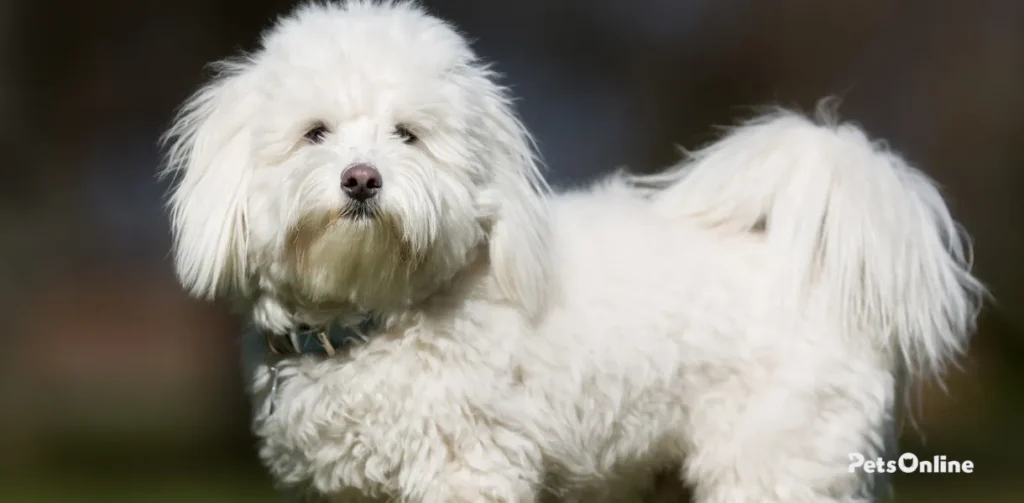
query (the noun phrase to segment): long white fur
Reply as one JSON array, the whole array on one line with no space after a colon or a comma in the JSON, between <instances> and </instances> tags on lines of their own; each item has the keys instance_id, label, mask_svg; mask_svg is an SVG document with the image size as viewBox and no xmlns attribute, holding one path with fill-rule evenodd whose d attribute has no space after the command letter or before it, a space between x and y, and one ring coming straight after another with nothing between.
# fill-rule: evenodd
<instances>
[{"instance_id":1,"label":"long white fur","mask_svg":"<svg viewBox=\"0 0 1024 503\"><path fill-rule=\"evenodd\" d=\"M455 30L410 3L349 2L303 6L268 31L259 50L232 64L186 104L169 134L169 172L178 178L171 198L178 276L192 295L236 301L257 330L285 330L300 324L353 319L370 310L384 321L368 342L331 357L270 358L258 349L248 352L261 457L279 485L327 501L452 502L611 501L649 481L651 471L673 465L701 503L868 502L871 480L847 470L850 452L871 458L881 450L902 367L916 380L938 372L965 349L983 289L968 272L967 245L931 180L852 126L780 112L744 124L660 176L611 178L586 190L550 196L539 173L532 141L511 107L509 96ZM383 177L379 218L357 221L338 216L347 201L339 188L340 172L353 163L372 163ZM320 145L304 141L303 132L320 121L331 130ZM407 145L392 134L397 123L413 129L420 141ZM279 383L270 409L271 365Z\"/></svg>"},{"instance_id":2,"label":"long white fur","mask_svg":"<svg viewBox=\"0 0 1024 503\"><path fill-rule=\"evenodd\" d=\"M767 245L779 256L778 284L791 283L787 298L809 295L817 282L829 285L826 302L843 324L843 335L870 334L882 345L902 353L911 372L939 375L950 356L965 351L965 334L972 332L983 287L968 271L969 238L952 218L934 182L852 124L838 124L823 101L818 114L819 128L801 116L783 111L754 119L677 167L654 178L668 189L655 196L654 204L667 214L693 217L710 225L724 225L737 232L763 225L767 226Z\"/></svg>"}]
</instances>

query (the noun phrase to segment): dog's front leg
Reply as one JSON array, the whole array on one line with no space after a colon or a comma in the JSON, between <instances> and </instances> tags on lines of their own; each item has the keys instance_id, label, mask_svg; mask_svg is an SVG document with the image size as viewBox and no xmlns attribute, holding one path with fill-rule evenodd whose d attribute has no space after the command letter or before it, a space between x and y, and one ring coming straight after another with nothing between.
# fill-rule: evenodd
<instances>
[{"instance_id":1,"label":"dog's front leg","mask_svg":"<svg viewBox=\"0 0 1024 503\"><path fill-rule=\"evenodd\" d=\"M443 468L436 478L425 486L422 492L415 488L411 494L404 494L402 500L421 503L533 503L537 501L536 482L528 479L536 478L509 468L496 472L485 472L473 467L469 463L455 459Z\"/></svg>"},{"instance_id":2,"label":"dog's front leg","mask_svg":"<svg viewBox=\"0 0 1024 503\"><path fill-rule=\"evenodd\" d=\"M539 449L523 435L504 426L464 394L432 386L433 378L385 381L367 372L350 372L352 365L338 365L300 358L275 369L267 366L257 371L256 386L265 405L258 410L254 430L261 440L260 456L281 486L303 488L330 501L352 501L352 494L359 495L358 501L396 501L402 503L535 503L542 478Z\"/></svg>"},{"instance_id":3,"label":"dog's front leg","mask_svg":"<svg viewBox=\"0 0 1024 503\"><path fill-rule=\"evenodd\" d=\"M401 432L409 436L402 444L407 453L398 475L400 500L409 503L532 503L538 501L542 478L540 450L533 443L520 434L476 413L470 412L473 408L447 403L443 412L439 409L415 422L419 427Z\"/></svg>"}]
</instances>

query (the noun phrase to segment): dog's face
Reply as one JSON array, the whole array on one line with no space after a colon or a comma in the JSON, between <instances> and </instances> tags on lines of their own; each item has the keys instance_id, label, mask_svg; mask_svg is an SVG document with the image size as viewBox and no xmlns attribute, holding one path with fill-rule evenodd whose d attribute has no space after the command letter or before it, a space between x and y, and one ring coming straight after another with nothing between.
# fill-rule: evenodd
<instances>
[{"instance_id":1,"label":"dog's face","mask_svg":"<svg viewBox=\"0 0 1024 503\"><path fill-rule=\"evenodd\" d=\"M453 29L413 7L350 2L338 5L305 7L279 22L264 38L261 49L246 59L222 65L221 75L187 102L168 136L171 141L169 169L178 175L171 202L179 278L193 294L206 298L229 295L254 297L270 289L313 302L347 303L369 310L397 310L434 292L487 246L496 286L511 300L533 310L543 294L546 234L541 182L528 136L513 113L505 93Z\"/></svg>"}]
</instances>

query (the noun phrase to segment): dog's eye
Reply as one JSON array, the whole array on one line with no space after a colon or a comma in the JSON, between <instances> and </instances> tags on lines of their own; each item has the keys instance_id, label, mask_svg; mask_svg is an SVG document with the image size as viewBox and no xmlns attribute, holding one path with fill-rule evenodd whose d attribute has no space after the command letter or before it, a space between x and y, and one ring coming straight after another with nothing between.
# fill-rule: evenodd
<instances>
[{"instance_id":1,"label":"dog's eye","mask_svg":"<svg viewBox=\"0 0 1024 503\"><path fill-rule=\"evenodd\" d=\"M306 140L314 144L318 144L322 143L330 131L326 125L318 122L313 125L305 132L304 137Z\"/></svg>"},{"instance_id":2,"label":"dog's eye","mask_svg":"<svg viewBox=\"0 0 1024 503\"><path fill-rule=\"evenodd\" d=\"M415 142L419 139L404 125L399 125L395 127L394 136L398 138L406 144L410 144Z\"/></svg>"}]
</instances>

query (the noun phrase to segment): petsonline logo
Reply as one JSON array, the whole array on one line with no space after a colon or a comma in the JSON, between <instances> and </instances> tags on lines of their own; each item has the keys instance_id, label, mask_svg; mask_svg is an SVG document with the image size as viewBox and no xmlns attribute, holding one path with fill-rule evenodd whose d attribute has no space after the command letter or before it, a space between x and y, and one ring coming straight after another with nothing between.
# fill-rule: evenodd
<instances>
[{"instance_id":1,"label":"petsonline logo","mask_svg":"<svg viewBox=\"0 0 1024 503\"><path fill-rule=\"evenodd\" d=\"M914 453L905 453L896 460L885 460L881 458L874 460L869 460L861 454L851 452L849 470L850 474L860 469L866 473L890 474L898 472L909 473L957 474L962 473L969 474L974 472L974 461L947 460L945 455L934 456L930 459L921 460Z\"/></svg>"}]
</instances>

